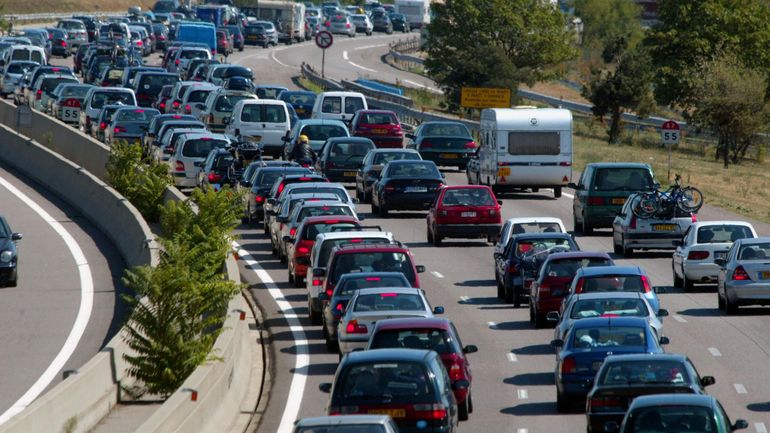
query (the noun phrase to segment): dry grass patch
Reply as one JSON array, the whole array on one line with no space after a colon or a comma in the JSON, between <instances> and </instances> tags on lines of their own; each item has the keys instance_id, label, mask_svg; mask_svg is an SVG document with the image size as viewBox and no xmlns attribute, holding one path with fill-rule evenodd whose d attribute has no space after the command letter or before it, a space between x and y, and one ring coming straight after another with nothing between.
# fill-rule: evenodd
<instances>
[{"instance_id":1,"label":"dry grass patch","mask_svg":"<svg viewBox=\"0 0 770 433\"><path fill-rule=\"evenodd\" d=\"M86 12L91 12L95 14L123 11L127 11L130 6L141 6L143 10L150 10L155 1L153 0L42 0L33 1L15 0L5 0L3 10L3 14L22 14L45 13Z\"/></svg>"}]
</instances>

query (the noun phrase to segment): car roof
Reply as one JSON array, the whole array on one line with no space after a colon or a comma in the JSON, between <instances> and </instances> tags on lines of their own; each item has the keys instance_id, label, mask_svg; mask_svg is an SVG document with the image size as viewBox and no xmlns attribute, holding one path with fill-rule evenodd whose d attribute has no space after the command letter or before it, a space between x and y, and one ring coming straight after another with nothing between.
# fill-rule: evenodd
<instances>
[{"instance_id":1,"label":"car roof","mask_svg":"<svg viewBox=\"0 0 770 433\"><path fill-rule=\"evenodd\" d=\"M512 240L520 240L543 239L572 239L572 235L568 233L558 233L550 232L548 233L527 233L517 234L512 237Z\"/></svg>"},{"instance_id":2,"label":"car roof","mask_svg":"<svg viewBox=\"0 0 770 433\"><path fill-rule=\"evenodd\" d=\"M593 317L580 319L573 322L572 327L574 329L579 329L608 326L624 326L649 327L648 322L646 317L633 317L627 316L625 317Z\"/></svg>"},{"instance_id":3,"label":"car roof","mask_svg":"<svg viewBox=\"0 0 770 433\"><path fill-rule=\"evenodd\" d=\"M741 245L750 245L770 242L770 237L758 237L756 238L750 238L740 239L735 242L740 242Z\"/></svg>"},{"instance_id":4,"label":"car roof","mask_svg":"<svg viewBox=\"0 0 770 433\"><path fill-rule=\"evenodd\" d=\"M390 110L372 109L367 109L365 110L358 110L357 113L368 114L391 114L396 115L396 113Z\"/></svg>"},{"instance_id":5,"label":"car roof","mask_svg":"<svg viewBox=\"0 0 770 433\"><path fill-rule=\"evenodd\" d=\"M645 407L669 405L683 405L709 407L710 408L715 406L716 397L706 394L656 394L652 395L635 397L629 409L636 409L640 407Z\"/></svg>"},{"instance_id":6,"label":"car roof","mask_svg":"<svg viewBox=\"0 0 770 433\"><path fill-rule=\"evenodd\" d=\"M645 163L627 162L595 162L587 164L587 168L589 166L599 168L639 168L652 169L649 165Z\"/></svg>"},{"instance_id":7,"label":"car roof","mask_svg":"<svg viewBox=\"0 0 770 433\"><path fill-rule=\"evenodd\" d=\"M511 224L534 223L540 223L544 222L547 223L551 222L552 223L562 223L562 220L560 218L552 217L543 217L539 216L537 217L516 217L507 219L506 222L510 222Z\"/></svg>"},{"instance_id":8,"label":"car roof","mask_svg":"<svg viewBox=\"0 0 770 433\"><path fill-rule=\"evenodd\" d=\"M630 265L626 265L622 266L605 266L585 267L578 270L583 276L614 275L646 275L642 269L638 266Z\"/></svg>"},{"instance_id":9,"label":"car roof","mask_svg":"<svg viewBox=\"0 0 770 433\"><path fill-rule=\"evenodd\" d=\"M357 363L366 363L382 361L388 362L399 361L424 362L425 359L436 353L431 350L392 348L387 349L379 349L351 352L344 357L342 363L346 364Z\"/></svg>"},{"instance_id":10,"label":"car roof","mask_svg":"<svg viewBox=\"0 0 770 433\"><path fill-rule=\"evenodd\" d=\"M305 174L290 174L282 176L282 180L294 179L307 177L312 178L322 178L326 179L321 175L316 173L307 173Z\"/></svg>"},{"instance_id":11,"label":"car roof","mask_svg":"<svg viewBox=\"0 0 770 433\"><path fill-rule=\"evenodd\" d=\"M380 294L384 293L413 294L422 294L422 290L418 288L408 287L375 287L371 288L362 288L357 290L358 295Z\"/></svg>"},{"instance_id":12,"label":"car roof","mask_svg":"<svg viewBox=\"0 0 770 433\"><path fill-rule=\"evenodd\" d=\"M302 224L306 225L310 225L318 223L323 223L328 220L338 221L339 223L358 222L360 221L355 216L347 215L328 215L326 216L309 216L303 219Z\"/></svg>"},{"instance_id":13,"label":"car roof","mask_svg":"<svg viewBox=\"0 0 770 433\"><path fill-rule=\"evenodd\" d=\"M213 133L206 131L201 132L200 130L195 130L195 132L185 133L182 139L184 141L208 137L208 138L230 142L229 137L224 134Z\"/></svg>"},{"instance_id":14,"label":"car roof","mask_svg":"<svg viewBox=\"0 0 770 433\"><path fill-rule=\"evenodd\" d=\"M746 221L730 220L717 220L715 221L701 221L691 224L691 227L694 229L707 226L732 225L738 225L750 227L753 227L752 224Z\"/></svg>"},{"instance_id":15,"label":"car roof","mask_svg":"<svg viewBox=\"0 0 770 433\"><path fill-rule=\"evenodd\" d=\"M343 274L340 278L340 282L344 279L362 278L375 277L392 277L405 276L400 272L354 272L356 273L351 273Z\"/></svg>"},{"instance_id":16,"label":"car roof","mask_svg":"<svg viewBox=\"0 0 770 433\"><path fill-rule=\"evenodd\" d=\"M348 127L344 123L338 120L328 119L302 119L297 122L296 127L300 127L308 125L335 125L342 126L346 128Z\"/></svg>"},{"instance_id":17,"label":"car roof","mask_svg":"<svg viewBox=\"0 0 770 433\"><path fill-rule=\"evenodd\" d=\"M376 153L414 153L419 154L419 153L416 149L398 148L377 148L369 151L369 152Z\"/></svg>"},{"instance_id":18,"label":"car roof","mask_svg":"<svg viewBox=\"0 0 770 433\"><path fill-rule=\"evenodd\" d=\"M338 183L332 182L305 182L301 183L294 183L286 186L286 189L290 190L296 188L306 188L310 187L327 188L333 188L347 191L344 185ZM312 174L318 175L316 172Z\"/></svg>"},{"instance_id":19,"label":"car roof","mask_svg":"<svg viewBox=\"0 0 770 433\"><path fill-rule=\"evenodd\" d=\"M363 252L374 252L371 250L382 251L400 251L398 252L409 251L407 247L399 242L394 241L386 244L362 244L364 245L353 243L340 245L336 247L336 254L351 254Z\"/></svg>"},{"instance_id":20,"label":"car roof","mask_svg":"<svg viewBox=\"0 0 770 433\"><path fill-rule=\"evenodd\" d=\"M414 328L431 329L438 329L449 330L451 327L451 321L446 318L433 317L429 318L396 318L379 320L376 324L376 330L381 331L381 330L404 329Z\"/></svg>"},{"instance_id":21,"label":"car roof","mask_svg":"<svg viewBox=\"0 0 770 433\"><path fill-rule=\"evenodd\" d=\"M371 139L364 137L358 137L352 136L350 137L332 137L326 140L331 143L343 142L348 143L373 143Z\"/></svg>"},{"instance_id":22,"label":"car roof","mask_svg":"<svg viewBox=\"0 0 770 433\"><path fill-rule=\"evenodd\" d=\"M368 239L393 239L393 234L389 232L379 231L345 231L343 232L332 232L322 233L317 236L317 242L321 237L320 241L330 240L347 239L359 238Z\"/></svg>"},{"instance_id":23,"label":"car roof","mask_svg":"<svg viewBox=\"0 0 770 433\"><path fill-rule=\"evenodd\" d=\"M329 426L336 425L365 424L387 424L391 418L387 415L339 415L337 416L327 416L307 418L301 419L296 422L294 426L301 427Z\"/></svg>"},{"instance_id":24,"label":"car roof","mask_svg":"<svg viewBox=\"0 0 770 433\"><path fill-rule=\"evenodd\" d=\"M607 292L599 292L579 293L574 295L576 301L581 300L593 300L616 299L643 299L644 297L641 292L611 291Z\"/></svg>"},{"instance_id":25,"label":"car roof","mask_svg":"<svg viewBox=\"0 0 770 433\"><path fill-rule=\"evenodd\" d=\"M557 253L549 255L548 260L552 261L564 259L587 258L600 258L611 259L611 257L605 252L574 251L569 252Z\"/></svg>"},{"instance_id":26,"label":"car roof","mask_svg":"<svg viewBox=\"0 0 770 433\"><path fill-rule=\"evenodd\" d=\"M607 362L611 362L616 361L620 362L629 361L641 361L645 362L652 361L676 361L685 362L687 359L686 355L674 353L663 353L651 354L647 353L643 354L635 353L630 354L621 354L609 355L606 359Z\"/></svg>"}]
</instances>

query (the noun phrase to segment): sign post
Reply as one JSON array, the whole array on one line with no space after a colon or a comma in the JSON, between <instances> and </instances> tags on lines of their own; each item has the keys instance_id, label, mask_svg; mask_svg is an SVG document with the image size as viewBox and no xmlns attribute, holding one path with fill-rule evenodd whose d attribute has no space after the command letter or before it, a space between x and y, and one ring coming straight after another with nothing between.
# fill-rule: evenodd
<instances>
[{"instance_id":1,"label":"sign post","mask_svg":"<svg viewBox=\"0 0 770 433\"><path fill-rule=\"evenodd\" d=\"M333 36L330 32L326 31L321 31L316 34L315 38L315 42L318 47L322 49L322 69L321 67L322 78L325 78L325 53L326 49L332 46L333 42Z\"/></svg>"},{"instance_id":2,"label":"sign post","mask_svg":"<svg viewBox=\"0 0 770 433\"><path fill-rule=\"evenodd\" d=\"M667 147L668 155L668 168L667 179L671 180L671 156L672 146L678 144L680 139L681 133L680 127L678 123L672 120L664 122L661 126L661 136L662 144Z\"/></svg>"}]
</instances>

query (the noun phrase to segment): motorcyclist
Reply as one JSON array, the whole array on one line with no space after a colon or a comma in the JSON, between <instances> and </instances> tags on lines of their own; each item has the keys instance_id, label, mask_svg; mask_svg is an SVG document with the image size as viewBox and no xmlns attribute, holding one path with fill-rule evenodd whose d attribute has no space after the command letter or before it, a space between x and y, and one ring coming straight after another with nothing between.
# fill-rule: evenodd
<instances>
[{"instance_id":1,"label":"motorcyclist","mask_svg":"<svg viewBox=\"0 0 770 433\"><path fill-rule=\"evenodd\" d=\"M315 162L316 158L315 152L312 149L309 142L309 138L305 134L300 135L291 152L289 155L290 160L298 162L309 159L313 163Z\"/></svg>"}]
</instances>

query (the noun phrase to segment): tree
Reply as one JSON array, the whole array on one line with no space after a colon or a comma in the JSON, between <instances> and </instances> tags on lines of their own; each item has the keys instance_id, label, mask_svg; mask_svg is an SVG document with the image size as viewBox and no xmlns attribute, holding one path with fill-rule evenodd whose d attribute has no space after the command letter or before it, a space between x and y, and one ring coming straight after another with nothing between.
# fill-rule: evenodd
<instances>
[{"instance_id":1,"label":"tree","mask_svg":"<svg viewBox=\"0 0 770 433\"><path fill-rule=\"evenodd\" d=\"M582 19L583 25L583 45L587 47L601 50L609 44L621 38L626 38L630 46L634 46L643 39L644 34L640 21L641 8L633 2L628 0L573 0L574 14Z\"/></svg>"},{"instance_id":2,"label":"tree","mask_svg":"<svg viewBox=\"0 0 770 433\"><path fill-rule=\"evenodd\" d=\"M543 0L451 0L443 4L433 3L434 17L428 27L426 68L445 93L450 109L458 109L462 87L508 87L514 95L522 82L532 86L535 82L559 75L555 66L574 57L575 52L571 45L572 36L566 25L565 18L558 8Z\"/></svg>"},{"instance_id":3,"label":"tree","mask_svg":"<svg viewBox=\"0 0 770 433\"><path fill-rule=\"evenodd\" d=\"M734 53L720 53L715 59L703 61L691 71L694 109L691 117L694 123L715 133L718 138L717 158L722 156L725 168L731 163L739 163L752 143L755 136L770 119L770 112L766 98L767 76L764 70L748 67Z\"/></svg>"},{"instance_id":4,"label":"tree","mask_svg":"<svg viewBox=\"0 0 770 433\"><path fill-rule=\"evenodd\" d=\"M641 116L646 116L654 106L652 94L652 87L653 69L648 52L644 49L639 47L621 52L622 43L609 44L603 54L604 59L615 69L602 68L594 70L592 79L583 90L583 95L593 103L592 111L594 115L599 116L611 115L610 126L608 132L608 143L617 143L621 133L621 117L624 111L634 111Z\"/></svg>"},{"instance_id":5,"label":"tree","mask_svg":"<svg viewBox=\"0 0 770 433\"><path fill-rule=\"evenodd\" d=\"M677 105L686 109L692 106L693 97L697 96L694 87L699 74L690 66L714 59L720 51L732 52L741 63L750 68L770 68L770 19L770 10L766 0L659 0L658 5L660 24L653 28L645 42L650 47L653 62L657 67L655 95L658 102L664 105Z\"/></svg>"}]
</instances>

